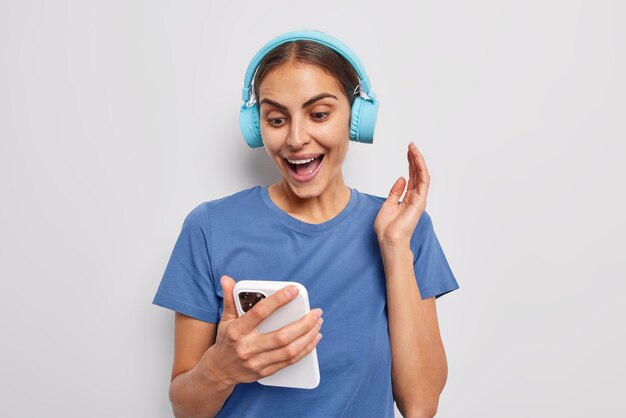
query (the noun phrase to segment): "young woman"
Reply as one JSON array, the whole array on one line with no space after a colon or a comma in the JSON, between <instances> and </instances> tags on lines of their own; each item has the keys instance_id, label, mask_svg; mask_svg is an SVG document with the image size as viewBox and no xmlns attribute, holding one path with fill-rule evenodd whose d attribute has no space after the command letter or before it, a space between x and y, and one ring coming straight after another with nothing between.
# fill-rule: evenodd
<instances>
[{"instance_id":1,"label":"young woman","mask_svg":"<svg viewBox=\"0 0 626 418\"><path fill-rule=\"evenodd\" d=\"M424 158L412 142L408 147L408 183L402 176L393 185L387 198L373 196L345 186L342 170L350 139L368 143L372 141L377 105L362 65L353 53L339 41L319 32L303 31L284 34L270 42L256 56L247 72L242 111L242 131L250 146L263 146L283 177L270 186L259 186L199 205L186 218L153 303L175 310L175 351L170 397L176 417L240 416L293 417L392 417L394 400L405 417L434 417L447 375L447 364L437 320L435 298L458 288L425 208L430 179ZM236 280L253 279L301 282L307 289L313 309L307 315L277 331L261 335L255 328L260 322L296 296L296 289L287 287L258 303L244 316L237 318L232 292ZM318 387L310 390L265 386L255 382L299 360L317 347L321 379Z\"/></svg>"}]
</instances>

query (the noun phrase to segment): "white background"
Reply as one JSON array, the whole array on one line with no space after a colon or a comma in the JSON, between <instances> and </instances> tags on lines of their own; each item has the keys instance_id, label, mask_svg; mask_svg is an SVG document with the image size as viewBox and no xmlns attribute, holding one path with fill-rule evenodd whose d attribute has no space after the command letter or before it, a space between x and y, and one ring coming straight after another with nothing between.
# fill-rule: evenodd
<instances>
[{"instance_id":1,"label":"white background","mask_svg":"<svg viewBox=\"0 0 626 418\"><path fill-rule=\"evenodd\" d=\"M461 288L437 301L450 376L440 402L439 417L620 417L626 414L625 256L626 56L626 7L622 1L427 1L408 3L349 1L49 1L1 0L0 5L0 354L0 417L171 417L167 393L172 356L172 312L150 305L185 215L199 203L278 180L278 173L262 149L250 150L239 134L237 121L244 70L256 50L278 33L307 27L325 31L348 43L363 60L382 105L374 145L352 144L344 168L347 184L367 193L386 195L396 177L407 173L405 148L412 139L424 153L432 178L427 210Z\"/></svg>"}]
</instances>

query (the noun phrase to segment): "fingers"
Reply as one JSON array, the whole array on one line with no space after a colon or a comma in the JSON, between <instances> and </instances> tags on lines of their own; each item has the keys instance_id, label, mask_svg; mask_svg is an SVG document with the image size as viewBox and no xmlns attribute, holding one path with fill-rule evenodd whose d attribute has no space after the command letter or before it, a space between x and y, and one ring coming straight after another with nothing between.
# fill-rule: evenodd
<instances>
[{"instance_id":1,"label":"fingers","mask_svg":"<svg viewBox=\"0 0 626 418\"><path fill-rule=\"evenodd\" d=\"M288 345L298 338L306 334L323 321L321 317L322 313L322 309L314 309L300 319L289 324L273 332L262 335L259 341L259 352L274 350Z\"/></svg>"},{"instance_id":2,"label":"fingers","mask_svg":"<svg viewBox=\"0 0 626 418\"><path fill-rule=\"evenodd\" d=\"M420 201L426 201L427 194L430 182L430 176L423 156L415 144L411 142L409 146L409 161L410 173L412 170L411 180L416 192L409 196L409 203L414 204L419 204Z\"/></svg>"},{"instance_id":3,"label":"fingers","mask_svg":"<svg viewBox=\"0 0 626 418\"><path fill-rule=\"evenodd\" d=\"M221 279L221 285L223 290L224 298L224 307L222 315L221 321L225 321L237 319L238 315L237 314L236 308L233 297L233 287L235 286L235 282L230 276L224 275Z\"/></svg>"},{"instance_id":4,"label":"fingers","mask_svg":"<svg viewBox=\"0 0 626 418\"><path fill-rule=\"evenodd\" d=\"M415 187L416 182L415 181L415 175L416 171L414 167L414 163L412 155L411 143L407 152L407 159L409 167L409 178L407 190L409 194Z\"/></svg>"},{"instance_id":5,"label":"fingers","mask_svg":"<svg viewBox=\"0 0 626 418\"><path fill-rule=\"evenodd\" d=\"M410 204L419 204L420 200L425 202L430 180L430 176L427 169L425 161L421 153L415 144L411 142L408 147L407 158L409 169L408 185L403 177L397 179L391 189L387 202L395 204L399 202L406 185L406 191L403 200Z\"/></svg>"},{"instance_id":6,"label":"fingers","mask_svg":"<svg viewBox=\"0 0 626 418\"><path fill-rule=\"evenodd\" d=\"M250 346L241 352L239 357L245 369L262 378L298 361L313 350L321 338L320 330L323 322L321 309L314 309L302 318L276 331L267 334L259 335L255 338L254 347ZM245 315L247 315L257 307L256 306Z\"/></svg>"},{"instance_id":7,"label":"fingers","mask_svg":"<svg viewBox=\"0 0 626 418\"><path fill-rule=\"evenodd\" d=\"M413 188L417 189L419 181L419 174L420 176L419 168L417 163L417 159L419 156L419 151L415 144L412 141L409 145L408 152L407 156L409 163L410 176L412 180Z\"/></svg>"},{"instance_id":8,"label":"fingers","mask_svg":"<svg viewBox=\"0 0 626 418\"><path fill-rule=\"evenodd\" d=\"M299 338L290 345L286 347L267 353L267 357L268 365L261 369L259 374L263 377L271 375L288 366L296 363L314 350L322 338L322 334L319 332L319 328L315 327L310 332Z\"/></svg>"},{"instance_id":9,"label":"fingers","mask_svg":"<svg viewBox=\"0 0 626 418\"><path fill-rule=\"evenodd\" d=\"M387 199L387 202L397 205L400 198L405 189L406 181L403 177L399 177L396 181L392 187Z\"/></svg>"},{"instance_id":10,"label":"fingers","mask_svg":"<svg viewBox=\"0 0 626 418\"><path fill-rule=\"evenodd\" d=\"M322 318L315 315L309 315L305 316L306 321L296 329L287 331L283 329L279 330L265 336L269 337L268 341L273 349L264 350L259 356L259 360L264 364L268 365L274 363L288 361L294 358L312 342L313 342L319 333L323 322ZM313 321L309 321L312 317Z\"/></svg>"},{"instance_id":11,"label":"fingers","mask_svg":"<svg viewBox=\"0 0 626 418\"><path fill-rule=\"evenodd\" d=\"M320 332L321 322L321 317L319 322L311 329L306 333L285 346L277 349L253 355L240 356L240 361L245 371L246 375L254 376L254 380L271 375L284 368L297 362L315 349L322 337Z\"/></svg>"},{"instance_id":12,"label":"fingers","mask_svg":"<svg viewBox=\"0 0 626 418\"><path fill-rule=\"evenodd\" d=\"M247 333L253 331L259 324L280 307L288 303L296 297L299 292L298 286L291 285L283 288L259 302L250 310L245 315L241 317L240 325L242 333Z\"/></svg>"}]
</instances>

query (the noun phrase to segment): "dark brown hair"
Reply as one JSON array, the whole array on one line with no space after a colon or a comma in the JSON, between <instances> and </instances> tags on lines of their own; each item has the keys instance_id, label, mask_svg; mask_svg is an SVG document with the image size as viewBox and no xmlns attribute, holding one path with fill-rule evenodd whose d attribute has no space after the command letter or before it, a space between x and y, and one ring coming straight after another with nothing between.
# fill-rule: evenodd
<instances>
[{"instance_id":1,"label":"dark brown hair","mask_svg":"<svg viewBox=\"0 0 626 418\"><path fill-rule=\"evenodd\" d=\"M268 73L282 65L289 62L294 62L311 64L321 68L328 74L334 77L342 87L351 105L355 97L354 92L359 83L359 78L357 72L347 60L335 51L317 42L304 40L298 40L285 43L278 46L269 52L260 62L254 78L254 95L258 99L259 86L261 81Z\"/></svg>"}]
</instances>

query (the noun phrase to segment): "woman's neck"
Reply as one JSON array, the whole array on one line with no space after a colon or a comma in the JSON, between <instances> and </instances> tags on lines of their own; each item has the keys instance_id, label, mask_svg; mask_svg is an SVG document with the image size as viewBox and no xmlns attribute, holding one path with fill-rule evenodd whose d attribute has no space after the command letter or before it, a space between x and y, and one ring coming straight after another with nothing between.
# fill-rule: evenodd
<instances>
[{"instance_id":1,"label":"woman's neck","mask_svg":"<svg viewBox=\"0 0 626 418\"><path fill-rule=\"evenodd\" d=\"M280 209L297 219L307 223L318 224L325 222L337 216L347 205L350 199L352 191L345 184L342 177L339 177L334 185L330 185L318 196L306 198L301 198L294 193L284 179L268 187L268 192L271 199Z\"/></svg>"}]
</instances>

